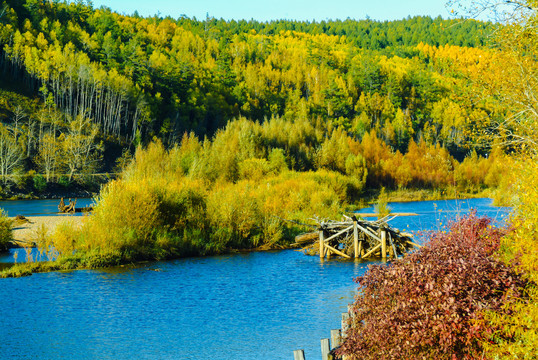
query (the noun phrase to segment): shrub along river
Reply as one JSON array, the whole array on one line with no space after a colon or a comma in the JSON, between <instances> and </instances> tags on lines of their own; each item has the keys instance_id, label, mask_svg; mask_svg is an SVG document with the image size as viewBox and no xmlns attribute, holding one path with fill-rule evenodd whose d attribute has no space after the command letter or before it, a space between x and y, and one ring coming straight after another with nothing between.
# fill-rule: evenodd
<instances>
[{"instance_id":1,"label":"shrub along river","mask_svg":"<svg viewBox=\"0 0 538 360\"><path fill-rule=\"evenodd\" d=\"M298 251L287 250L272 252L254 252L202 258L190 258L164 262L155 262L97 271L78 271L35 274L30 277L0 280L0 312L2 319L0 330L0 359L209 359L213 360L250 359L262 360L293 359L293 350L304 348L307 360L320 359L320 339L329 337L331 329L339 328L341 314L353 300L357 285L352 280L366 271L368 265L375 263L334 260L321 262L318 256L308 256ZM395 218L390 225L403 230L413 231L437 229L449 219L468 212L470 208L476 209L479 215L487 215L502 222L509 210L491 206L491 199L460 200L396 203L389 204L393 212L414 212L419 216ZM25 213L24 207L18 208L0 201L0 207L7 207L10 215L47 214L39 209L43 201L23 201L24 205L34 213ZM0 262L13 262L14 250L0 258ZM372 208L361 211L372 212Z\"/></svg>"}]
</instances>

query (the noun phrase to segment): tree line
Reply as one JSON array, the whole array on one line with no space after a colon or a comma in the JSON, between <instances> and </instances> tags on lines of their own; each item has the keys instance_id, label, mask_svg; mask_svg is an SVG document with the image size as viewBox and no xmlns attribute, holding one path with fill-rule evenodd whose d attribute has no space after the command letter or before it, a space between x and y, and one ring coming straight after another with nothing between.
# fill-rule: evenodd
<instances>
[{"instance_id":1,"label":"tree line","mask_svg":"<svg viewBox=\"0 0 538 360\"><path fill-rule=\"evenodd\" d=\"M47 174L59 166L45 155L73 134L67 143L74 144L73 127L80 135L94 141L85 151L90 164L102 153L101 141L130 145L144 144L156 137L169 147L180 142L184 134L192 131L200 138L212 136L234 119L244 118L261 123L275 117L291 123L307 124L328 139L337 127L356 142L369 135L382 140L392 152L404 154L416 144L439 146L460 162L474 150L483 157L491 151L491 142L475 144L479 133L491 125L492 118L503 116L505 110L498 102L474 101L469 84L458 64L448 54L467 54L470 48L469 62L496 57L494 51L486 47L488 32L495 26L489 23L415 17L393 22L359 21L350 20L313 22L279 21L266 22L217 20L208 16L205 20L120 15L105 7L97 9L84 2L5 1L0 22L0 70L7 82L21 84L15 92L25 91L40 98L38 103L20 110L15 100L6 98L4 123L24 154L21 160L27 168L35 168ZM308 152L287 154L289 163L297 170L314 169L313 154L322 141L307 143ZM71 173L88 165L64 166Z\"/></svg>"}]
</instances>

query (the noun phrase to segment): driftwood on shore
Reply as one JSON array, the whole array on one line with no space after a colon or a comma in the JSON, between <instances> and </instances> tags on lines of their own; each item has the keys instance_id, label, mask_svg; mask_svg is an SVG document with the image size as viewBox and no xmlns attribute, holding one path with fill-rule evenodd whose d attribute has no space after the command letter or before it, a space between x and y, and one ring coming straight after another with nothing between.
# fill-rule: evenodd
<instances>
[{"instance_id":1,"label":"driftwood on shore","mask_svg":"<svg viewBox=\"0 0 538 360\"><path fill-rule=\"evenodd\" d=\"M62 197L58 206L58 209L60 213L73 213L75 212L77 199L75 197L75 200L69 199L69 203L66 205L64 201L64 198Z\"/></svg>"},{"instance_id":2,"label":"driftwood on shore","mask_svg":"<svg viewBox=\"0 0 538 360\"><path fill-rule=\"evenodd\" d=\"M385 258L389 257L396 258L400 255L404 254L411 249L420 246L412 242L412 235L392 228L387 223L397 216L388 216L372 221L345 216L343 220L339 221L315 219L317 223L317 231L297 236L296 241L297 244L304 247L310 253L318 253L321 258L337 255L347 258L361 258L378 257Z\"/></svg>"},{"instance_id":3,"label":"driftwood on shore","mask_svg":"<svg viewBox=\"0 0 538 360\"><path fill-rule=\"evenodd\" d=\"M93 210L93 208L92 207L88 207L78 208L76 206L77 200L76 198L73 202L72 199L69 199L69 203L66 205L63 198L62 197L58 206L59 213L70 214L77 212L89 212Z\"/></svg>"}]
</instances>

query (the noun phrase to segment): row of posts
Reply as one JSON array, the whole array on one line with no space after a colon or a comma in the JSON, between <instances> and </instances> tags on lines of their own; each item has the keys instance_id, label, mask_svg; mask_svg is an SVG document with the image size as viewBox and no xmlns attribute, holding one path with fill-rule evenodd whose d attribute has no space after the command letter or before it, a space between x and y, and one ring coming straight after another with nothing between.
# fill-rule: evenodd
<instances>
[{"instance_id":1,"label":"row of posts","mask_svg":"<svg viewBox=\"0 0 538 360\"><path fill-rule=\"evenodd\" d=\"M321 339L321 348L322 360L332 360L331 350L337 348L341 345L342 339L346 332L348 327L348 321L350 316L348 312L346 313L342 313L341 329L335 329L331 330L331 338ZM293 352L294 356L294 360L305 360L304 350L296 350ZM348 305L348 310L349 312L350 307ZM345 360L346 356L342 357Z\"/></svg>"},{"instance_id":2,"label":"row of posts","mask_svg":"<svg viewBox=\"0 0 538 360\"><path fill-rule=\"evenodd\" d=\"M358 228L358 224L355 218L353 221L354 242L354 255L355 259L361 258L362 246L362 241L359 240ZM380 233L381 245L381 257L386 260L387 257L387 234L386 230L382 228ZM320 228L319 233L319 251L320 257L322 260L325 256L325 237L324 230ZM329 256L329 252L332 250L327 249L328 258ZM372 251L365 255L365 257L371 254Z\"/></svg>"}]
</instances>

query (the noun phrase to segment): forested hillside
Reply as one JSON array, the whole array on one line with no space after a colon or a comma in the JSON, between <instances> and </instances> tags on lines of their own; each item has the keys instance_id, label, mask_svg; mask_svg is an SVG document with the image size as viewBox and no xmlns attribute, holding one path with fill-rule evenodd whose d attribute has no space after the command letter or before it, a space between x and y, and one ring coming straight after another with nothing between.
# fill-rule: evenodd
<instances>
[{"instance_id":1,"label":"forested hillside","mask_svg":"<svg viewBox=\"0 0 538 360\"><path fill-rule=\"evenodd\" d=\"M507 112L492 96L474 93L472 77L480 78L502 66L498 55L486 46L493 25L476 21L447 20L418 17L391 22L345 20L316 22L277 21L269 22L180 19L120 15L105 8L96 9L82 2L4 0L0 4L0 71L2 75L0 98L1 137L10 151L10 161L0 165L2 176L34 170L47 181L72 181L76 174L111 170L122 148L134 149L133 145L146 144L156 136L167 148L179 144L185 133L192 132L201 140L205 137L217 143L219 129L236 129L240 146L254 141L253 150L239 148L225 155L232 157L230 168L223 172L229 180L237 181L240 162L250 158L267 159L276 148L281 150L290 169L304 171L324 168L350 175L353 161L366 166L369 186L445 188L449 185L475 189L497 185L499 169L493 158L479 158L491 152L491 141L483 142L480 135L492 129L497 118L506 116ZM245 136L257 136L262 130L265 136L243 142ZM419 169L432 168L428 175Z\"/></svg>"}]
</instances>

